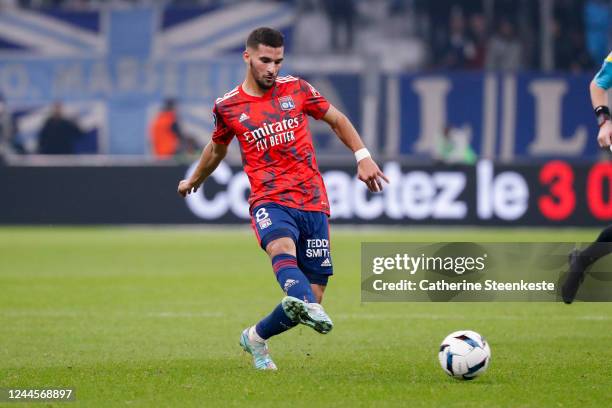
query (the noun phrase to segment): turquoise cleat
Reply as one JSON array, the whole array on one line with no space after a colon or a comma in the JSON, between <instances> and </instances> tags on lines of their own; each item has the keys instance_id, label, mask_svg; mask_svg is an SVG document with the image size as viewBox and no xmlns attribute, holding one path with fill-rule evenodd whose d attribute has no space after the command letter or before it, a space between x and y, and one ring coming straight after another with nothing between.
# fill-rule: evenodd
<instances>
[{"instance_id":1,"label":"turquoise cleat","mask_svg":"<svg viewBox=\"0 0 612 408\"><path fill-rule=\"evenodd\" d=\"M283 309L288 317L294 321L303 324L312 328L319 333L326 334L330 332L333 327L333 323L320 304L314 303L307 303L297 298L290 296L286 296L281 302Z\"/></svg>"},{"instance_id":2,"label":"turquoise cleat","mask_svg":"<svg viewBox=\"0 0 612 408\"><path fill-rule=\"evenodd\" d=\"M259 370L277 370L277 367L270 357L269 354L269 350L266 342L263 343L255 340L250 340L249 335L249 327L242 332L240 340L240 346L253 357L254 367Z\"/></svg>"}]
</instances>

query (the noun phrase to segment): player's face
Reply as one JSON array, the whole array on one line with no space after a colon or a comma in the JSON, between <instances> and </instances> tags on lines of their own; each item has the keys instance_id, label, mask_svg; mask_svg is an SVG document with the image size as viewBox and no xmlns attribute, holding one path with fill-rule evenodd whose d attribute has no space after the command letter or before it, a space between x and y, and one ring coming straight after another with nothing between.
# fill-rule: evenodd
<instances>
[{"instance_id":1,"label":"player's face","mask_svg":"<svg viewBox=\"0 0 612 408\"><path fill-rule=\"evenodd\" d=\"M284 57L284 47L274 48L260 44L257 49L249 49L244 53L245 60L248 64L250 73L260 88L265 90L269 89L274 85L282 64Z\"/></svg>"}]
</instances>

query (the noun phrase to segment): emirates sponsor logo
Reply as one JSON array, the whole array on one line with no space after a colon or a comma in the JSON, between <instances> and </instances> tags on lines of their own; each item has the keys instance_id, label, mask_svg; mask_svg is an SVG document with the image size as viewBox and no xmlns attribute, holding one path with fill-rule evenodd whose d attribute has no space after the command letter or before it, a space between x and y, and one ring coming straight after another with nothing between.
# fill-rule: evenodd
<instances>
[{"instance_id":1,"label":"emirates sponsor logo","mask_svg":"<svg viewBox=\"0 0 612 408\"><path fill-rule=\"evenodd\" d=\"M272 136L295 129L299 126L299 120L296 116L296 118L284 119L282 121L274 122L270 124L265 123L260 127L243 133L243 137L247 143L251 143L263 139L267 136Z\"/></svg>"},{"instance_id":2,"label":"emirates sponsor logo","mask_svg":"<svg viewBox=\"0 0 612 408\"><path fill-rule=\"evenodd\" d=\"M299 124L299 119L297 118L291 118L269 124L265 123L260 127L243 133L243 136L248 144L255 143L256 151L264 151L277 145L289 143L295 141L295 134L294 129L298 128Z\"/></svg>"}]
</instances>

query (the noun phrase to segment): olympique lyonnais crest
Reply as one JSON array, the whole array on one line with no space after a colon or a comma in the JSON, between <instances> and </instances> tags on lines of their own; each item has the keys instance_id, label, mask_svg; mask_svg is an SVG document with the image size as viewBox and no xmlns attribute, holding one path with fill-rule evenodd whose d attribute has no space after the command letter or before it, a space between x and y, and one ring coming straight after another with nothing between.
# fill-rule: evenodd
<instances>
[{"instance_id":1,"label":"olympique lyonnais crest","mask_svg":"<svg viewBox=\"0 0 612 408\"><path fill-rule=\"evenodd\" d=\"M291 110L295 108L295 105L293 100L291 96L286 96L278 98L278 100L280 104L281 110L287 111Z\"/></svg>"}]
</instances>

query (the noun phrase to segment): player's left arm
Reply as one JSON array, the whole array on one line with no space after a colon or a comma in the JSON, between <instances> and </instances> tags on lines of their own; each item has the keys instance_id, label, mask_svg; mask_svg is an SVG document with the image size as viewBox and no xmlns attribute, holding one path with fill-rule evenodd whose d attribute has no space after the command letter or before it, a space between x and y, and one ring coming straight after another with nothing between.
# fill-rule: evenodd
<instances>
[{"instance_id":1,"label":"player's left arm","mask_svg":"<svg viewBox=\"0 0 612 408\"><path fill-rule=\"evenodd\" d=\"M353 153L357 153L356 157L358 161L358 178L365 183L370 191L374 192L378 192L383 190L382 180L389 184L388 179L380 169L367 150L357 131L349 119L341 112L332 105L330 105L328 110L322 118L329 125L339 138Z\"/></svg>"}]
</instances>

